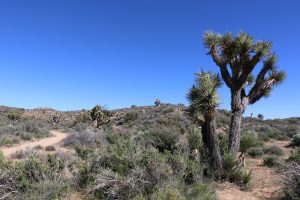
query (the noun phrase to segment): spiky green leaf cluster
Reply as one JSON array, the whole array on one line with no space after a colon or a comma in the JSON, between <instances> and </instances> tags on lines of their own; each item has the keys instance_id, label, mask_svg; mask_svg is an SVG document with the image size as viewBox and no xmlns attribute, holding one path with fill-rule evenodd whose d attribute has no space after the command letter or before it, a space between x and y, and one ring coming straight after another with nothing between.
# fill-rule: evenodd
<instances>
[{"instance_id":1,"label":"spiky green leaf cluster","mask_svg":"<svg viewBox=\"0 0 300 200\"><path fill-rule=\"evenodd\" d=\"M192 87L188 93L187 97L190 102L190 110L195 113L200 112L204 114L215 110L219 104L219 98L217 94L217 90L222 84L221 80L219 76L210 72L202 72L200 73L196 73L196 78L195 83Z\"/></svg>"},{"instance_id":2,"label":"spiky green leaf cluster","mask_svg":"<svg viewBox=\"0 0 300 200\"><path fill-rule=\"evenodd\" d=\"M209 31L204 33L203 39L205 47L209 50L208 54L210 54L217 65L220 69L223 79L227 86L235 91L242 90L241 98L248 98L251 105L263 97L266 97L270 95L273 88L277 85L283 82L286 77L286 73L277 69L277 64L278 58L276 54L272 52L272 43L268 41L255 41L251 35L246 33L242 32L235 36L230 33L226 33L223 35ZM261 69L255 78L253 74L254 69L258 66L261 61ZM249 86L251 86L247 95L245 88Z\"/></svg>"},{"instance_id":3,"label":"spiky green leaf cluster","mask_svg":"<svg viewBox=\"0 0 300 200\"><path fill-rule=\"evenodd\" d=\"M272 43L268 41L254 41L253 37L249 34L244 32L240 32L236 37L233 37L231 33L227 33L223 35L210 31L206 31L208 32L205 32L203 37L204 45L207 49L216 48L216 50L221 52L222 58L223 60L227 61L232 58L237 58L243 56L250 56L254 54L257 54L260 58L270 55L271 50L272 46Z\"/></svg>"}]
</instances>

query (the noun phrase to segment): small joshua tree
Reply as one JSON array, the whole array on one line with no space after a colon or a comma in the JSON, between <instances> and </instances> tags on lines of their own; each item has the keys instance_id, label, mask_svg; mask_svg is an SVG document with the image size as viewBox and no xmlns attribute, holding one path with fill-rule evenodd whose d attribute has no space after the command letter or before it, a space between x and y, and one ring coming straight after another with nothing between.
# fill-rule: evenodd
<instances>
[{"instance_id":1,"label":"small joshua tree","mask_svg":"<svg viewBox=\"0 0 300 200\"><path fill-rule=\"evenodd\" d=\"M10 121L11 122L17 121L21 119L21 113L17 111L10 111L7 115L7 117Z\"/></svg>"},{"instance_id":2,"label":"small joshua tree","mask_svg":"<svg viewBox=\"0 0 300 200\"><path fill-rule=\"evenodd\" d=\"M218 75L213 74L209 72L196 73L196 83L192 87L188 93L187 97L190 102L189 111L190 109L191 114L197 118L197 115L202 114L204 115L204 122L202 126L202 133L203 141L204 145L208 148L210 155L211 164L213 168L218 169L221 173L223 170L223 163L220 151L219 143L218 138L216 131L216 125L215 118L217 110L216 109L219 103L219 99L217 94L217 90L221 85L221 80Z\"/></svg>"},{"instance_id":3,"label":"small joshua tree","mask_svg":"<svg viewBox=\"0 0 300 200\"><path fill-rule=\"evenodd\" d=\"M236 155L240 147L240 137L242 116L247 106L255 103L263 97L266 97L270 95L273 88L284 81L286 74L282 71L278 71L277 66L277 55L271 51L272 43L267 41L255 41L249 34L241 32L234 38L230 32L223 35L209 31L204 33L204 46L208 49L208 53L219 68L223 79L226 85L231 90L231 110L232 114L229 135L229 148L232 153ZM255 68L259 68L260 65L261 67L255 78L253 73Z\"/></svg>"},{"instance_id":4,"label":"small joshua tree","mask_svg":"<svg viewBox=\"0 0 300 200\"><path fill-rule=\"evenodd\" d=\"M90 115L92 119L92 120L98 128L101 126L110 122L109 114L110 113L101 106L97 105L90 111Z\"/></svg>"},{"instance_id":5,"label":"small joshua tree","mask_svg":"<svg viewBox=\"0 0 300 200\"><path fill-rule=\"evenodd\" d=\"M258 114L257 118L260 120L264 120L264 115L260 114Z\"/></svg>"},{"instance_id":6,"label":"small joshua tree","mask_svg":"<svg viewBox=\"0 0 300 200\"><path fill-rule=\"evenodd\" d=\"M158 99L156 99L154 103L156 107L159 107L161 105L161 101Z\"/></svg>"},{"instance_id":7,"label":"small joshua tree","mask_svg":"<svg viewBox=\"0 0 300 200\"><path fill-rule=\"evenodd\" d=\"M58 124L60 121L62 117L63 116L57 113L53 116L52 121L55 123L53 124Z\"/></svg>"}]
</instances>

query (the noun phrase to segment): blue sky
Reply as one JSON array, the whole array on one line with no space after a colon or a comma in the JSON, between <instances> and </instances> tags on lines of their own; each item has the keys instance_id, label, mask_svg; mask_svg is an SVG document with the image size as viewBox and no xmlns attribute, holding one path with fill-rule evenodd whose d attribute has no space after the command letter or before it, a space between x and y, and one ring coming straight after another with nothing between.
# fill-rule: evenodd
<instances>
[{"instance_id":1,"label":"blue sky","mask_svg":"<svg viewBox=\"0 0 300 200\"><path fill-rule=\"evenodd\" d=\"M220 33L246 31L259 40L271 40L274 44L274 50L280 57L279 68L287 71L288 79L284 84L276 88L271 96L248 108L245 115L262 113L268 118L282 118L292 116L300 116L300 94L299 90L300 82L300 25L300 1L295 0L277 1L267 1L255 0L247 1L231 0L225 1L191 0L44 0L10 0L0 2L0 104L25 108L50 107L61 110L73 110L91 107L96 104L102 104L111 109L136 105L150 105L158 97L162 102L177 103L187 103L186 98L187 91L194 81L194 73L202 68L218 72L218 69L207 54L201 39L205 30L212 30ZM225 86L220 91L222 101L221 108L230 109L230 92Z\"/></svg>"}]
</instances>

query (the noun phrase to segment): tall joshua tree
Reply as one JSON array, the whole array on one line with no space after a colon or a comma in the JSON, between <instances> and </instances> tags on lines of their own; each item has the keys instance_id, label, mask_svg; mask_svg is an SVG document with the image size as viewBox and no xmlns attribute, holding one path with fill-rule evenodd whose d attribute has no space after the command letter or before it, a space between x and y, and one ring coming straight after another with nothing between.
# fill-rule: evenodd
<instances>
[{"instance_id":1,"label":"tall joshua tree","mask_svg":"<svg viewBox=\"0 0 300 200\"><path fill-rule=\"evenodd\" d=\"M223 168L223 163L220 151L218 137L216 133L216 125L215 121L216 109L218 105L219 99L217 94L217 90L222 84L221 80L219 76L208 72L196 73L196 79L195 83L189 91L187 97L190 102L189 111L196 116L200 113L204 115L204 122L202 126L202 133L203 141L204 145L208 148L210 156L211 163L214 168L222 172Z\"/></svg>"},{"instance_id":2,"label":"tall joshua tree","mask_svg":"<svg viewBox=\"0 0 300 200\"><path fill-rule=\"evenodd\" d=\"M229 148L232 153L237 154L240 146L240 129L242 120L242 116L247 106L255 103L263 97L269 96L274 87L284 81L286 76L285 72L277 70L277 56L271 51L272 43L265 41L254 41L251 35L242 32L234 37L230 32L223 35L209 31L204 33L204 45L209 51L208 53L219 68L223 79L226 85L231 90L231 109L232 113L229 136ZM255 78L253 72L255 68L259 68Z\"/></svg>"}]
</instances>

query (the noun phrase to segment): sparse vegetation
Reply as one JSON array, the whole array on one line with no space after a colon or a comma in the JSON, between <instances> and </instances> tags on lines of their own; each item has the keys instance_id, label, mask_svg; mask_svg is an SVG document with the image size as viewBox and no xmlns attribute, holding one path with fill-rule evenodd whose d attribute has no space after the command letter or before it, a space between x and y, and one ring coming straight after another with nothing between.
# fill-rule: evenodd
<instances>
[{"instance_id":1,"label":"sparse vegetation","mask_svg":"<svg viewBox=\"0 0 300 200\"><path fill-rule=\"evenodd\" d=\"M214 199L214 188L210 180L226 180L234 183L242 187L249 187L255 172L245 170L238 159L228 153L228 135L226 131L218 137L224 168L224 174L217 174L211 169L207 151L203 147L203 141L200 127L203 119L201 115L197 118L191 118L185 107L166 104L162 104L158 107L140 107L111 111L110 120L110 126L101 126L97 128L90 125L92 121L87 111L80 111L72 114L79 117L74 117L72 121L64 122L64 113L59 123L71 132L63 142L63 146L75 150L75 154L69 153L67 161L64 157L60 158L59 151L51 152L55 158L46 156L49 147L43 148L39 146L29 149L25 149L12 155L13 159L22 160L20 165L24 165L30 160L34 160L46 169L52 166L63 166L62 162L66 162L63 167L72 173L71 179L59 172L57 178L51 178L46 174L43 179L36 182L30 181L30 187L27 178L23 179L22 186L11 186L19 193L11 193L11 197L28 199L33 198L51 199L53 194L58 194L54 198L64 197L73 190L81 193L88 194L89 198L100 198L113 199L121 196L126 199L148 199L153 197L169 198L173 197L185 199ZM297 132L296 127L286 128L295 124L295 120L281 120L273 121L269 120L259 121L254 118L254 122L248 123L246 118L243 124L243 132L241 140L241 151L253 157L274 156L281 156L282 150L277 146L261 146L264 140L279 139L282 134L291 139ZM52 115L49 115L49 121L23 118L8 125L3 122L8 122L8 118L0 116L0 122L13 134L9 139L16 139L22 141L21 135L12 131L21 130L32 133L51 128L52 120ZM217 122L219 128L229 126L230 113L221 110L216 113L216 118L221 120ZM4 161L3 156L0 160L0 166L10 165L10 174L19 173L15 164ZM266 166L277 165L278 157L274 159L265 158ZM288 160L297 162L300 158L296 149ZM41 170L37 163L35 172L38 179ZM6 194L11 190L2 190L0 196ZM18 183L17 178L12 179ZM274 137L275 133L280 136Z\"/></svg>"}]
</instances>

